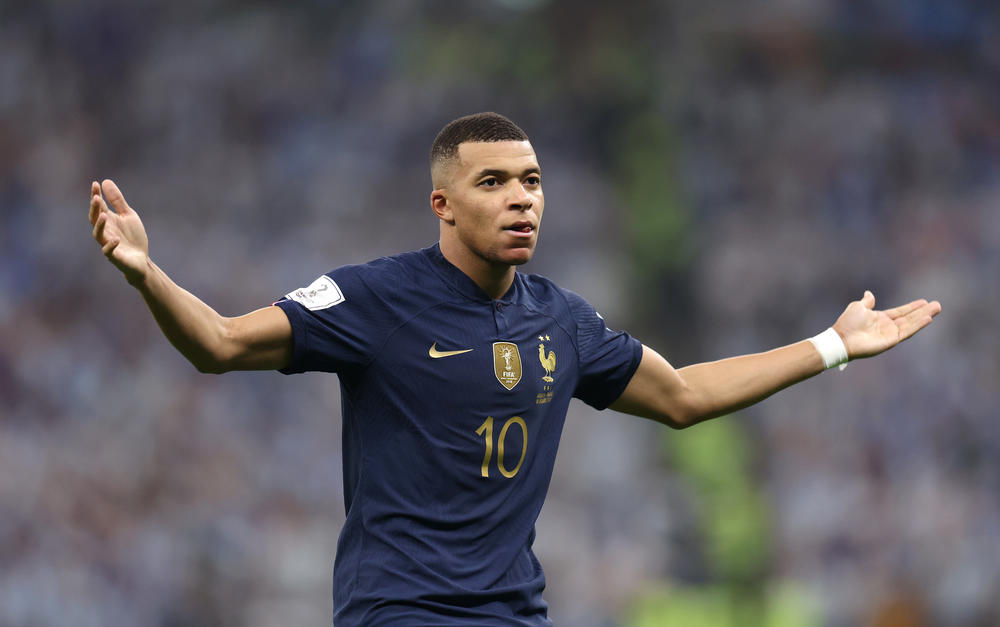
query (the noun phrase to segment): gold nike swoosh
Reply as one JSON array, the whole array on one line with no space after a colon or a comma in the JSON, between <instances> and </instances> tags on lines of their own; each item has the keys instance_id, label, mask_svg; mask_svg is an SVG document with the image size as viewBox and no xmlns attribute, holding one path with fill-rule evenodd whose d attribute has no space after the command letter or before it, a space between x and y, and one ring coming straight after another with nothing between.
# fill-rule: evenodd
<instances>
[{"instance_id":1,"label":"gold nike swoosh","mask_svg":"<svg viewBox=\"0 0 1000 627\"><path fill-rule=\"evenodd\" d=\"M469 349L449 351L440 351L436 349L436 342L433 343L428 352L429 356L436 359L439 358L447 357L469 352L470 352L474 349Z\"/></svg>"}]
</instances>

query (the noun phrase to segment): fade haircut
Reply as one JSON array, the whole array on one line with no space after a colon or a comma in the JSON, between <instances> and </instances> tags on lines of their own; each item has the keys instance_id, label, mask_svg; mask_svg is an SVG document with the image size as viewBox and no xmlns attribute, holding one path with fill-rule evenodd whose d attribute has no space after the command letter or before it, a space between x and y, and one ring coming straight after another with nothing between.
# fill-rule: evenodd
<instances>
[{"instance_id":1,"label":"fade haircut","mask_svg":"<svg viewBox=\"0 0 1000 627\"><path fill-rule=\"evenodd\" d=\"M432 177L435 187L438 186L441 167L457 157L459 144L470 142L530 141L527 134L511 120L500 114L493 112L482 112L461 117L450 122L439 132L432 145L430 153L430 164Z\"/></svg>"}]
</instances>

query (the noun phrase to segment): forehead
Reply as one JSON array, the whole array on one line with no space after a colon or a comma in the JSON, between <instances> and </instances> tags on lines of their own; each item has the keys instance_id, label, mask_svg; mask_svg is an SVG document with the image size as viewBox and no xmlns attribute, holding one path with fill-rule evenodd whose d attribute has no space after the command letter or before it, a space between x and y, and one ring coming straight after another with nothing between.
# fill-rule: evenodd
<instances>
[{"instance_id":1,"label":"forehead","mask_svg":"<svg viewBox=\"0 0 1000 627\"><path fill-rule=\"evenodd\" d=\"M521 172L527 169L539 167L535 153L529 141L499 141L497 142L464 142L458 145L458 155L461 172L475 172L485 169L494 169Z\"/></svg>"}]
</instances>

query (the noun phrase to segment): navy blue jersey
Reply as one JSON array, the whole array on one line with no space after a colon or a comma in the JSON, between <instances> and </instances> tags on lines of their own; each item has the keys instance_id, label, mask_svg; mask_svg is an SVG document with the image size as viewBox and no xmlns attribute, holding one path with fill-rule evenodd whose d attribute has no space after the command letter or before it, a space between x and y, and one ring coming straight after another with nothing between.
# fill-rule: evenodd
<instances>
[{"instance_id":1,"label":"navy blue jersey","mask_svg":"<svg viewBox=\"0 0 1000 627\"><path fill-rule=\"evenodd\" d=\"M623 332L610 331L595 310L580 297L539 276L518 273L507 295L494 301L435 247L334 270L276 303L287 314L293 329L293 356L285 372L322 371L338 373L342 389L344 480L346 520L339 539L334 571L335 623L346 625L548 625L543 572L532 551L535 524L547 490L568 405L574 396L599 409L618 399L641 361L641 344Z\"/></svg>"}]
</instances>

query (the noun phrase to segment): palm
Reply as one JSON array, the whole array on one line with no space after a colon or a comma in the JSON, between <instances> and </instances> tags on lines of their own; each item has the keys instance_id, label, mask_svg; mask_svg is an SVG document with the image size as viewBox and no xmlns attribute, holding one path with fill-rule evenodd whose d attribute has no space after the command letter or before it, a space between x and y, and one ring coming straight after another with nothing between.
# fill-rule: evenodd
<instances>
[{"instance_id":1,"label":"palm","mask_svg":"<svg viewBox=\"0 0 1000 627\"><path fill-rule=\"evenodd\" d=\"M90 220L94 227L94 238L102 246L102 250L108 258L126 277L129 282L135 282L143 277L147 266L148 254L148 240L143 224L137 213L129 207L121 193L113 182L105 181L103 188L104 196L115 211L111 211L101 196L102 187L95 182L92 186Z\"/></svg>"},{"instance_id":2,"label":"palm","mask_svg":"<svg viewBox=\"0 0 1000 627\"><path fill-rule=\"evenodd\" d=\"M834 329L841 335L847 348L850 358L869 357L880 353L908 338L928 324L942 309L937 301L930 302L920 299L895 308L882 311L874 310L875 299L871 292L866 292L863 298L850 304L834 325Z\"/></svg>"},{"instance_id":3,"label":"palm","mask_svg":"<svg viewBox=\"0 0 1000 627\"><path fill-rule=\"evenodd\" d=\"M148 254L148 240L143 226L138 214L132 211L131 215L116 215L108 218L108 224L105 230L105 235L109 237L117 237L120 243L112 252L109 258L115 266L127 274L131 270L137 270L144 264Z\"/></svg>"}]
</instances>

